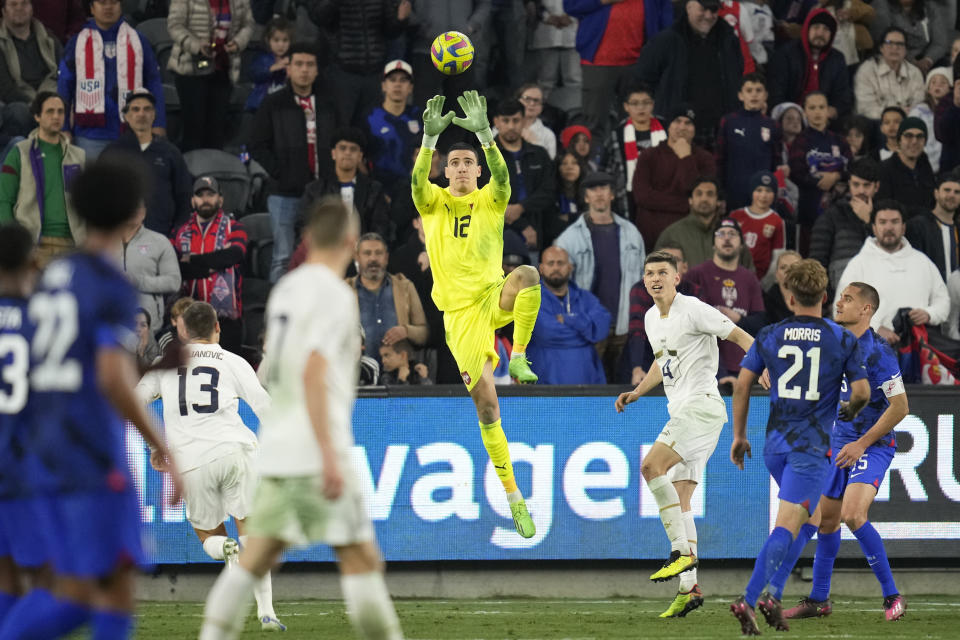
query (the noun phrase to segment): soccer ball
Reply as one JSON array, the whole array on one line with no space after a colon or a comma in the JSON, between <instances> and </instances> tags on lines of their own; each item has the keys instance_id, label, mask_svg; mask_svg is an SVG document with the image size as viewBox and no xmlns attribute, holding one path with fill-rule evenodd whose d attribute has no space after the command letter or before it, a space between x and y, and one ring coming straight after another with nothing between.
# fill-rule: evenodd
<instances>
[{"instance_id":1,"label":"soccer ball","mask_svg":"<svg viewBox=\"0 0 960 640\"><path fill-rule=\"evenodd\" d=\"M442 73L446 75L456 75L462 73L468 69L474 60L474 47L469 38L463 33L455 31L447 31L437 36L434 40L431 47L431 59L435 67Z\"/></svg>"}]
</instances>

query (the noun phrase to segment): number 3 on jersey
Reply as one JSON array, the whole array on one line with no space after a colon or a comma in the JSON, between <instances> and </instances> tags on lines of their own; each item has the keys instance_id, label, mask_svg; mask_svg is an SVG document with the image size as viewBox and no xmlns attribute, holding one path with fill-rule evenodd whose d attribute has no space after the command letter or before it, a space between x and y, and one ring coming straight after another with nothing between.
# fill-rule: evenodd
<instances>
[{"instance_id":1,"label":"number 3 on jersey","mask_svg":"<svg viewBox=\"0 0 960 640\"><path fill-rule=\"evenodd\" d=\"M802 394L805 401L817 401L820 397L818 388L820 359L820 347L812 347L804 354L800 347L795 345L782 345L777 354L780 359L792 358L792 362L785 372L778 379L778 394L780 398L793 399L800 399ZM811 361L808 376L808 389L803 393L800 385L787 386L790 382L804 367L804 356Z\"/></svg>"}]
</instances>

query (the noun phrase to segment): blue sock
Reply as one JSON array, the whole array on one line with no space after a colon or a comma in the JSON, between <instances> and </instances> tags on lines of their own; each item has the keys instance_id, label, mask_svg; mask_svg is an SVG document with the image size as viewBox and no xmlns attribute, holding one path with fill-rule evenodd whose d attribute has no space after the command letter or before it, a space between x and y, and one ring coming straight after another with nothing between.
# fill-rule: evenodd
<instances>
[{"instance_id":1,"label":"blue sock","mask_svg":"<svg viewBox=\"0 0 960 640\"><path fill-rule=\"evenodd\" d=\"M755 606L757 599L775 572L781 564L789 551L793 538L792 534L786 529L778 526L772 531L757 557L754 569L744 594L748 604Z\"/></svg>"},{"instance_id":2,"label":"blue sock","mask_svg":"<svg viewBox=\"0 0 960 640\"><path fill-rule=\"evenodd\" d=\"M0 631L0 640L14 640L23 637L39 640L58 638L65 635L84 624L89 619L89 610L85 607L68 601L56 599L49 591L42 589L35 589L18 601L8 614Z\"/></svg>"},{"instance_id":3,"label":"blue sock","mask_svg":"<svg viewBox=\"0 0 960 640\"><path fill-rule=\"evenodd\" d=\"M859 542L868 563L881 585L884 598L899 592L894 582L882 539L872 525L868 521L853 533Z\"/></svg>"},{"instance_id":4,"label":"blue sock","mask_svg":"<svg viewBox=\"0 0 960 640\"><path fill-rule=\"evenodd\" d=\"M822 602L828 599L830 591L833 566L839 551L841 539L840 529L832 533L819 532L818 537L818 542L813 565L813 583L809 599Z\"/></svg>"},{"instance_id":5,"label":"blue sock","mask_svg":"<svg viewBox=\"0 0 960 640\"><path fill-rule=\"evenodd\" d=\"M10 610L14 607L19 598L17 596L4 592L0 592L0 625Z\"/></svg>"},{"instance_id":6,"label":"blue sock","mask_svg":"<svg viewBox=\"0 0 960 640\"><path fill-rule=\"evenodd\" d=\"M132 636L133 630L133 618L131 612L109 611L95 611L91 616L92 640L126 640Z\"/></svg>"},{"instance_id":7,"label":"blue sock","mask_svg":"<svg viewBox=\"0 0 960 640\"><path fill-rule=\"evenodd\" d=\"M772 589L771 594L779 600L781 600L785 585L795 565L807 544L817 531L817 527L806 522L801 528L796 539L793 542L786 557L770 580L770 585Z\"/></svg>"}]
</instances>

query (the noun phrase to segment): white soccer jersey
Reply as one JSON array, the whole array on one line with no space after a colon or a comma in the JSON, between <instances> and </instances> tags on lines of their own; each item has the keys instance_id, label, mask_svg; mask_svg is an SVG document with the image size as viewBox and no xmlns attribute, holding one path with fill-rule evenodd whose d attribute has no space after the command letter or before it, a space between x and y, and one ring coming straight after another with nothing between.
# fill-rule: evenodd
<instances>
[{"instance_id":1,"label":"white soccer jersey","mask_svg":"<svg viewBox=\"0 0 960 640\"><path fill-rule=\"evenodd\" d=\"M726 338L735 327L734 323L718 310L696 298L677 293L666 317L662 317L656 305L652 306L645 315L645 330L652 350L663 375L663 383L668 402L668 412L680 405L686 400L699 394L719 395L716 377L719 364L719 352L716 338Z\"/></svg>"},{"instance_id":2,"label":"white soccer jersey","mask_svg":"<svg viewBox=\"0 0 960 640\"><path fill-rule=\"evenodd\" d=\"M167 442L180 471L185 472L212 461L235 450L237 444L252 448L257 446L256 436L242 421L238 413L238 399L243 398L258 417L262 417L270 404L270 397L261 385L252 367L243 358L223 349L219 344L191 343L186 346L188 358L184 366L177 369L147 372L137 387L138 396L146 403L160 396L163 400L163 417Z\"/></svg>"},{"instance_id":3,"label":"white soccer jersey","mask_svg":"<svg viewBox=\"0 0 960 640\"><path fill-rule=\"evenodd\" d=\"M305 365L310 354L316 352L326 360L326 403L329 433L336 453L346 467L353 441L351 418L355 399L361 346L359 313L356 295L345 282L323 264L305 264L281 278L272 290L266 313L265 357L258 372L272 395L272 405L263 422L260 433L261 448L260 471L262 476L277 477L315 475L321 472L321 453L305 403L304 386Z\"/></svg>"}]
</instances>

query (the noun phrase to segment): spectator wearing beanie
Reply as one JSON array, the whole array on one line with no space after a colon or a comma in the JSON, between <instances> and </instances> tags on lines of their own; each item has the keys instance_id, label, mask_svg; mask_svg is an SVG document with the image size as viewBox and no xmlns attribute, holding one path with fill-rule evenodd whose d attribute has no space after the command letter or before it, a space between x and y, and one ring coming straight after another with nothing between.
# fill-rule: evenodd
<instances>
[{"instance_id":1,"label":"spectator wearing beanie","mask_svg":"<svg viewBox=\"0 0 960 640\"><path fill-rule=\"evenodd\" d=\"M561 144L563 150L570 149L577 157L581 161L585 163L591 171L598 171L598 164L594 153L592 149L592 133L585 125L572 125L563 129L561 133Z\"/></svg>"},{"instance_id":2,"label":"spectator wearing beanie","mask_svg":"<svg viewBox=\"0 0 960 640\"><path fill-rule=\"evenodd\" d=\"M942 145L934 134L935 128L934 112L940 100L952 93L953 78L952 69L945 67L938 67L930 70L927 75L925 100L912 108L909 114L923 120L927 126L928 134L927 142L924 150L935 174L940 171L940 158L942 151Z\"/></svg>"},{"instance_id":3,"label":"spectator wearing beanie","mask_svg":"<svg viewBox=\"0 0 960 640\"><path fill-rule=\"evenodd\" d=\"M901 122L898 132L898 150L894 155L881 163L880 186L877 198L881 200L892 199L903 205L905 221L929 211L934 205L934 190L936 186L934 174L924 150L928 133L926 124L920 118L908 117Z\"/></svg>"},{"instance_id":4,"label":"spectator wearing beanie","mask_svg":"<svg viewBox=\"0 0 960 640\"><path fill-rule=\"evenodd\" d=\"M830 119L842 118L853 110L854 99L845 58L841 52L832 47L837 30L837 20L825 9L814 9L807 16L800 38L782 45L772 56L768 71L770 98L771 105L786 102L802 103L806 95L813 91L821 91L827 96L830 107Z\"/></svg>"}]
</instances>

